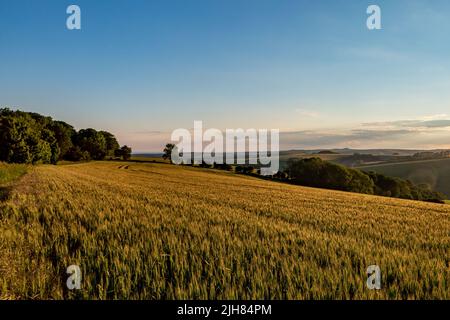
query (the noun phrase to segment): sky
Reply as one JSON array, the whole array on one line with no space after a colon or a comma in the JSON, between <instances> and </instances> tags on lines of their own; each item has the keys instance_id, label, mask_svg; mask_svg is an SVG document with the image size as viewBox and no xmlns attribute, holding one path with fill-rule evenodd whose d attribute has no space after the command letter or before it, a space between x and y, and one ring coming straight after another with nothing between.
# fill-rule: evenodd
<instances>
[{"instance_id":1,"label":"sky","mask_svg":"<svg viewBox=\"0 0 450 320\"><path fill-rule=\"evenodd\" d=\"M192 128L194 120L201 120L207 128L280 129L281 149L360 148L402 148L419 149L450 148L450 41L450 2L446 0L391 0L387 1L343 0L331 1L241 0L0 0L0 106L41 113L69 123L79 129L90 127L110 131L118 137L120 143L131 145L136 152L158 152L169 139L171 132L178 128ZM381 7L381 30L368 30L366 9L371 3ZM81 30L67 30L67 6L75 4L81 8Z\"/></svg>"}]
</instances>

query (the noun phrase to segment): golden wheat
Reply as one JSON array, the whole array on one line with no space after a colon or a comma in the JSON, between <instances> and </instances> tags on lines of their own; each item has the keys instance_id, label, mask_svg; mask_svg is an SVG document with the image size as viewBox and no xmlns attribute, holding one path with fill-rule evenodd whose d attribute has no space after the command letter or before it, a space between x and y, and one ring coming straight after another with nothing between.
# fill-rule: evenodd
<instances>
[{"instance_id":1,"label":"golden wheat","mask_svg":"<svg viewBox=\"0 0 450 320\"><path fill-rule=\"evenodd\" d=\"M0 298L41 299L81 298L86 299L330 299L450 299L449 250L450 206L307 188L266 181L221 171L157 164L98 162L63 166L38 166L20 180L9 200L0 205ZM66 267L74 264L80 266L83 274L81 290L67 291L66 286ZM366 267L379 264L382 274L382 289L373 291L366 288Z\"/></svg>"}]
</instances>

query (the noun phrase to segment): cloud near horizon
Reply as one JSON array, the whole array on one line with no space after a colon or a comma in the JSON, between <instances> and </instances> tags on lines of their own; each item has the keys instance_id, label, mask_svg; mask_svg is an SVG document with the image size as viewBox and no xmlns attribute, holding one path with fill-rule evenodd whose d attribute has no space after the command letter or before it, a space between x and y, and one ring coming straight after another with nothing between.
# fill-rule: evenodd
<instances>
[{"instance_id":1,"label":"cloud near horizon","mask_svg":"<svg viewBox=\"0 0 450 320\"><path fill-rule=\"evenodd\" d=\"M391 127L414 128L450 128L450 120L446 119L437 119L435 120L404 120L388 122L382 122L364 123L363 126L386 127Z\"/></svg>"},{"instance_id":2,"label":"cloud near horizon","mask_svg":"<svg viewBox=\"0 0 450 320\"><path fill-rule=\"evenodd\" d=\"M436 119L434 120L405 120L382 122L364 123L359 126L345 130L340 129L285 131L280 133L280 150L301 149L330 149L337 148L370 149L380 148L389 149L450 149L450 119ZM165 144L170 142L171 132L155 131L142 131L125 134L119 134L118 137L124 143L133 146L133 150L137 152L161 152Z\"/></svg>"},{"instance_id":3,"label":"cloud near horizon","mask_svg":"<svg viewBox=\"0 0 450 320\"><path fill-rule=\"evenodd\" d=\"M418 132L411 130L375 130L353 129L346 131L336 131L330 130L326 131L312 130L289 132L282 132L280 138L282 149L322 149L345 148L362 148L366 149L373 148L399 148L401 147L391 141L404 141L406 137L411 138L417 137Z\"/></svg>"},{"instance_id":4,"label":"cloud near horizon","mask_svg":"<svg viewBox=\"0 0 450 320\"><path fill-rule=\"evenodd\" d=\"M346 130L310 130L291 132L282 132L280 139L284 149L304 149L360 148L364 149L377 148L414 149L450 149L450 119L433 119L433 117L427 117L427 119L417 120L404 120L380 122L364 123L358 128Z\"/></svg>"}]
</instances>

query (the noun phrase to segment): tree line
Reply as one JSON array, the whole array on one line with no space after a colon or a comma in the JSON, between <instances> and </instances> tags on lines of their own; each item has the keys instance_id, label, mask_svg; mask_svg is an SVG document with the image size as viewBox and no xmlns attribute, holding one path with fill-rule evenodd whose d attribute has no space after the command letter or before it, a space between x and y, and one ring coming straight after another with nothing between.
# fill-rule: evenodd
<instances>
[{"instance_id":1,"label":"tree line","mask_svg":"<svg viewBox=\"0 0 450 320\"><path fill-rule=\"evenodd\" d=\"M120 146L114 135L106 131L98 131L92 128L77 130L72 126L62 121L53 120L51 117L43 116L37 113L18 111L14 111L6 108L0 109L0 161L11 163L16 163L37 164L42 163L55 164L59 161L63 160L72 161L102 160L106 158L120 158L127 160L130 158L132 149L127 146Z\"/></svg>"},{"instance_id":2,"label":"tree line","mask_svg":"<svg viewBox=\"0 0 450 320\"><path fill-rule=\"evenodd\" d=\"M443 203L446 198L442 193L431 190L428 185L415 185L411 181L393 177L386 176L375 172L367 172L351 168L325 161L319 158L307 158L305 159L290 159L287 164L287 169L283 172L278 172L274 178L287 181L296 184L313 187L332 189L360 193L423 201Z\"/></svg>"}]
</instances>

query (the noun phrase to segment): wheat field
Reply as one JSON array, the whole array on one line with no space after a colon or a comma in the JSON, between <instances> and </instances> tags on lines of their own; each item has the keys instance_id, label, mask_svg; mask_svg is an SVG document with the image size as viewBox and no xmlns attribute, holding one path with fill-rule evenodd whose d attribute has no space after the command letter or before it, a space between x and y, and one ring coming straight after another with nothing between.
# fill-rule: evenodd
<instances>
[{"instance_id":1,"label":"wheat field","mask_svg":"<svg viewBox=\"0 0 450 320\"><path fill-rule=\"evenodd\" d=\"M450 299L450 294L450 206L316 189L278 183L216 170L158 164L142 164L118 162L95 162L74 165L34 167L16 183L9 198L0 203L0 299L305 299ZM78 264L82 271L82 286L80 290L69 291L66 286L66 267ZM369 290L366 286L366 267L376 264L381 268L382 290Z\"/></svg>"}]
</instances>

